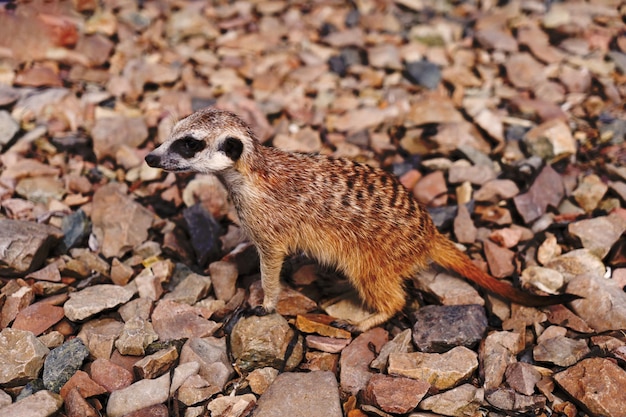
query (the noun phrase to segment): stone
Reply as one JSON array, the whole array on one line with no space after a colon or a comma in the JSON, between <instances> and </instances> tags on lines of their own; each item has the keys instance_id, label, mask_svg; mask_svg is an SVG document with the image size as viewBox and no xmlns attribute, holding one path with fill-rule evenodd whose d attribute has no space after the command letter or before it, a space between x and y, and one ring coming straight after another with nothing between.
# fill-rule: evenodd
<instances>
[{"instance_id":1,"label":"stone","mask_svg":"<svg viewBox=\"0 0 626 417\"><path fill-rule=\"evenodd\" d=\"M175 340L184 338L203 337L211 335L221 326L215 322L202 317L202 309L200 308L167 300L163 300L158 302L153 312L151 317L154 330L158 335L161 341Z\"/></svg>"},{"instance_id":2,"label":"stone","mask_svg":"<svg viewBox=\"0 0 626 417\"><path fill-rule=\"evenodd\" d=\"M533 348L533 358L539 362L546 362L565 367L573 365L588 354L590 351L585 340L577 340L562 336L557 336L543 341Z\"/></svg>"},{"instance_id":3,"label":"stone","mask_svg":"<svg viewBox=\"0 0 626 417\"><path fill-rule=\"evenodd\" d=\"M64 398L64 405L67 417L98 417L99 415L97 411L89 404L81 394L78 387L75 387L67 393Z\"/></svg>"},{"instance_id":4,"label":"stone","mask_svg":"<svg viewBox=\"0 0 626 417\"><path fill-rule=\"evenodd\" d=\"M113 392L128 387L133 383L134 379L132 372L131 372L116 364L106 359L98 358L90 364L90 375L93 381L104 388L109 392Z\"/></svg>"},{"instance_id":5,"label":"stone","mask_svg":"<svg viewBox=\"0 0 626 417\"><path fill-rule=\"evenodd\" d=\"M306 344L309 349L316 349L324 352L333 353L338 353L342 351L351 341L351 339L343 339L312 335L308 335L310 336L306 336Z\"/></svg>"},{"instance_id":6,"label":"stone","mask_svg":"<svg viewBox=\"0 0 626 417\"><path fill-rule=\"evenodd\" d=\"M248 382L253 393L260 395L264 393L267 389L273 382L280 372L276 369L271 367L266 367L264 368L258 368L251 372L246 378Z\"/></svg>"},{"instance_id":7,"label":"stone","mask_svg":"<svg viewBox=\"0 0 626 417\"><path fill-rule=\"evenodd\" d=\"M477 229L474 224L472 220L468 209L465 204L459 204L457 214L454 220L454 231L456 239L459 243L474 243L476 239L477 235Z\"/></svg>"},{"instance_id":8,"label":"stone","mask_svg":"<svg viewBox=\"0 0 626 417\"><path fill-rule=\"evenodd\" d=\"M70 392L76 389L81 397L82 398L86 398L107 393L106 388L93 381L85 371L77 370L63 386L59 392L62 398L66 399Z\"/></svg>"},{"instance_id":9,"label":"stone","mask_svg":"<svg viewBox=\"0 0 626 417\"><path fill-rule=\"evenodd\" d=\"M369 65L378 68L399 70L403 67L398 49L395 45L389 44L381 44L368 48L367 52Z\"/></svg>"},{"instance_id":10,"label":"stone","mask_svg":"<svg viewBox=\"0 0 626 417\"><path fill-rule=\"evenodd\" d=\"M152 379L160 376L172 368L179 357L178 352L175 346L170 346L169 348L165 348L143 358L136 362L133 367L136 375L143 379Z\"/></svg>"},{"instance_id":11,"label":"stone","mask_svg":"<svg viewBox=\"0 0 626 417\"><path fill-rule=\"evenodd\" d=\"M17 194L34 203L49 204L53 201L58 201L62 199L66 192L63 182L56 178L52 177L28 177L20 180L17 184L15 190Z\"/></svg>"},{"instance_id":12,"label":"stone","mask_svg":"<svg viewBox=\"0 0 626 417\"><path fill-rule=\"evenodd\" d=\"M191 362L196 362L200 364L199 375L203 378L210 384L222 390L227 382L232 378L234 371L227 352L226 341L224 338L205 337L203 338L192 338L187 341L183 347L180 354L180 364Z\"/></svg>"},{"instance_id":13,"label":"stone","mask_svg":"<svg viewBox=\"0 0 626 417\"><path fill-rule=\"evenodd\" d=\"M42 390L37 392L1 409L3 417L46 417L55 415L61 408L63 404L63 400L60 395L54 393L46 390Z\"/></svg>"},{"instance_id":14,"label":"stone","mask_svg":"<svg viewBox=\"0 0 626 417\"><path fill-rule=\"evenodd\" d=\"M243 394L245 395L225 396L216 398L210 401L206 408L210 411L212 417L246 417L256 405L256 397L252 394Z\"/></svg>"},{"instance_id":15,"label":"stone","mask_svg":"<svg viewBox=\"0 0 626 417\"><path fill-rule=\"evenodd\" d=\"M33 222L5 219L0 219L0 274L7 276L23 275L37 269L41 266L48 255L49 251L63 236L60 230L52 226Z\"/></svg>"},{"instance_id":16,"label":"stone","mask_svg":"<svg viewBox=\"0 0 626 417\"><path fill-rule=\"evenodd\" d=\"M496 173L491 167L484 165L469 165L453 164L448 171L448 181L453 184L461 183L467 181L468 181L476 185L482 185L496 178Z\"/></svg>"},{"instance_id":17,"label":"stone","mask_svg":"<svg viewBox=\"0 0 626 417\"><path fill-rule=\"evenodd\" d=\"M516 356L524 347L522 336L518 333L508 332L504 331L500 332L496 331L489 334L482 345L479 354L479 358L481 365L482 373L484 376L484 387L487 389L493 389L499 387L503 380L507 367L511 364L517 362Z\"/></svg>"},{"instance_id":18,"label":"stone","mask_svg":"<svg viewBox=\"0 0 626 417\"><path fill-rule=\"evenodd\" d=\"M548 206L558 207L565 194L563 183L559 174L552 168L547 164L537 177L528 191L513 198L516 209L522 217L525 223L530 223L545 214Z\"/></svg>"},{"instance_id":19,"label":"stone","mask_svg":"<svg viewBox=\"0 0 626 417\"><path fill-rule=\"evenodd\" d=\"M217 219L221 218L228 213L229 208L228 197L228 192L224 186L215 175L196 175L194 179L189 182L182 192L182 199L187 207L191 207L200 202L202 206Z\"/></svg>"},{"instance_id":20,"label":"stone","mask_svg":"<svg viewBox=\"0 0 626 417\"><path fill-rule=\"evenodd\" d=\"M605 358L588 358L569 368L554 375L554 380L564 391L582 405L591 415L620 416L626 414L626 372L612 361Z\"/></svg>"},{"instance_id":21,"label":"stone","mask_svg":"<svg viewBox=\"0 0 626 417\"><path fill-rule=\"evenodd\" d=\"M169 395L170 379L169 373L155 379L147 379L139 381L127 387L112 392L107 403L106 412L109 417L121 417L135 411L167 401Z\"/></svg>"},{"instance_id":22,"label":"stone","mask_svg":"<svg viewBox=\"0 0 626 417\"><path fill-rule=\"evenodd\" d=\"M574 312L592 328L597 332L622 329L626 327L626 296L621 287L613 281L604 279L605 278L589 275L581 275L571 280L568 284L568 292L585 297L580 299L572 301L570 304Z\"/></svg>"},{"instance_id":23,"label":"stone","mask_svg":"<svg viewBox=\"0 0 626 417\"><path fill-rule=\"evenodd\" d=\"M514 272L516 267L515 262L515 253L508 249L502 247L488 240L483 241L485 256L489 265L491 275L497 278L502 278L511 276Z\"/></svg>"},{"instance_id":24,"label":"stone","mask_svg":"<svg viewBox=\"0 0 626 417\"><path fill-rule=\"evenodd\" d=\"M412 344L412 333L411 329L406 329L398 334L392 340L385 343L377 357L370 363L370 367L384 373L387 369L389 355L393 352L398 353L406 353L414 351Z\"/></svg>"},{"instance_id":25,"label":"stone","mask_svg":"<svg viewBox=\"0 0 626 417\"><path fill-rule=\"evenodd\" d=\"M437 64L425 60L408 62L405 65L406 74L407 78L413 83L427 88L431 90L435 90L442 78L441 70Z\"/></svg>"},{"instance_id":26,"label":"stone","mask_svg":"<svg viewBox=\"0 0 626 417\"><path fill-rule=\"evenodd\" d=\"M427 382L440 390L453 388L463 381L468 379L478 367L478 359L476 353L462 346L458 346L443 354L415 352L411 353L392 353L389 358L388 374L403 376Z\"/></svg>"},{"instance_id":27,"label":"stone","mask_svg":"<svg viewBox=\"0 0 626 417\"><path fill-rule=\"evenodd\" d=\"M566 283L581 275L587 275L593 277L603 277L605 273L605 266L599 258L586 249L577 249L556 257L543 266L556 270L562 274Z\"/></svg>"},{"instance_id":28,"label":"stone","mask_svg":"<svg viewBox=\"0 0 626 417\"><path fill-rule=\"evenodd\" d=\"M505 248L512 248L516 246L520 241L522 239L523 231L521 228L504 228L495 230L489 235L489 239L495 242L501 246Z\"/></svg>"},{"instance_id":29,"label":"stone","mask_svg":"<svg viewBox=\"0 0 626 417\"><path fill-rule=\"evenodd\" d=\"M376 352L380 352L381 348L388 340L388 333L384 330L380 328L373 328L363 333L354 339L349 346L344 349L341 355L340 362L340 383L342 391L354 395L366 387L367 383L373 374L370 370L369 366L376 355L371 348L372 346Z\"/></svg>"},{"instance_id":30,"label":"stone","mask_svg":"<svg viewBox=\"0 0 626 417\"><path fill-rule=\"evenodd\" d=\"M523 52L519 53L513 54L506 60L505 65L508 80L516 87L521 89L528 88L532 88L542 81L546 79L546 77L543 65L538 62L528 53Z\"/></svg>"},{"instance_id":31,"label":"stone","mask_svg":"<svg viewBox=\"0 0 626 417\"><path fill-rule=\"evenodd\" d=\"M462 305L471 304L484 305L485 301L476 290L473 286L469 284L466 280L445 271L439 270L432 267L419 272L414 283L419 290L424 291L435 297L437 301L444 305Z\"/></svg>"},{"instance_id":32,"label":"stone","mask_svg":"<svg viewBox=\"0 0 626 417\"><path fill-rule=\"evenodd\" d=\"M202 266L206 265L210 262L218 260L221 256L221 244L219 238L223 233L223 229L217 221L204 207L200 202L182 211L190 237L190 241L196 256L197 263Z\"/></svg>"},{"instance_id":33,"label":"stone","mask_svg":"<svg viewBox=\"0 0 626 417\"><path fill-rule=\"evenodd\" d=\"M143 118L139 117L133 117L117 116L97 119L95 124L91 132L94 152L98 160L108 156L114 157L119 147L123 144L132 148L136 148L144 142L148 137L148 129Z\"/></svg>"},{"instance_id":34,"label":"stone","mask_svg":"<svg viewBox=\"0 0 626 417\"><path fill-rule=\"evenodd\" d=\"M598 205L608 190L608 185L601 180L597 175L592 174L582 178L582 180L572 194L579 206L585 210L588 214L598 207Z\"/></svg>"},{"instance_id":35,"label":"stone","mask_svg":"<svg viewBox=\"0 0 626 417\"><path fill-rule=\"evenodd\" d=\"M541 290L549 294L557 294L564 284L564 279L562 274L558 271L553 269L537 266L530 266L525 269L522 272L520 280L523 286L532 286Z\"/></svg>"},{"instance_id":36,"label":"stone","mask_svg":"<svg viewBox=\"0 0 626 417\"><path fill-rule=\"evenodd\" d=\"M276 313L265 316L252 316L240 319L233 329L230 337L231 351L237 367L243 370L252 370L256 368L270 366L280 369L292 370L299 364L303 357L303 338L294 332L284 318ZM294 347L289 347L291 343L295 343Z\"/></svg>"},{"instance_id":37,"label":"stone","mask_svg":"<svg viewBox=\"0 0 626 417\"><path fill-rule=\"evenodd\" d=\"M463 346L471 348L477 345L483 337L487 328L487 319L484 308L479 305L466 305L444 306L429 305L421 308L413 315L415 322L413 329L413 340L419 351L424 352L435 352L439 353L447 351L457 346Z\"/></svg>"},{"instance_id":38,"label":"stone","mask_svg":"<svg viewBox=\"0 0 626 417\"><path fill-rule=\"evenodd\" d=\"M93 234L97 240L100 252L105 258L114 257L120 258L135 247L144 242L148 237L148 230L151 226L155 215L144 207L130 198L126 193L125 186L114 183L110 183L101 187L94 193L92 205L91 217L93 224Z\"/></svg>"},{"instance_id":39,"label":"stone","mask_svg":"<svg viewBox=\"0 0 626 417\"><path fill-rule=\"evenodd\" d=\"M123 355L127 355L140 356L145 354L145 349L149 344L158 339L158 335L154 330L152 324L148 321L138 318L133 318L125 323L121 333L115 343L116 349Z\"/></svg>"},{"instance_id":40,"label":"stone","mask_svg":"<svg viewBox=\"0 0 626 417\"><path fill-rule=\"evenodd\" d=\"M519 194L519 190L516 184L512 180L504 179L494 179L483 184L481 188L474 193L474 197L476 201L484 202L499 203L500 201L509 199Z\"/></svg>"},{"instance_id":41,"label":"stone","mask_svg":"<svg viewBox=\"0 0 626 417\"><path fill-rule=\"evenodd\" d=\"M307 373L283 373L278 376L271 385L259 399L256 407L252 414L253 417L279 417L283 416L302 417L339 417L343 415L340 403L339 390L335 376L330 372L318 371ZM315 392L314 396L309 394Z\"/></svg>"},{"instance_id":42,"label":"stone","mask_svg":"<svg viewBox=\"0 0 626 417\"><path fill-rule=\"evenodd\" d=\"M38 377L41 369L44 363L44 358L49 352L48 348L41 343L31 332L9 328L4 328L0 333L0 385L6 387L22 385Z\"/></svg>"},{"instance_id":43,"label":"stone","mask_svg":"<svg viewBox=\"0 0 626 417\"><path fill-rule=\"evenodd\" d=\"M542 374L531 364L520 362L514 362L507 366L505 373L505 378L509 387L522 394L529 396L535 392L535 386L542 378Z\"/></svg>"},{"instance_id":44,"label":"stone","mask_svg":"<svg viewBox=\"0 0 626 417\"><path fill-rule=\"evenodd\" d=\"M78 335L90 352L93 357L98 358L109 359L113 350L115 342L123 328L124 324L114 319L107 318L103 319L97 319L89 321L83 325Z\"/></svg>"},{"instance_id":45,"label":"stone","mask_svg":"<svg viewBox=\"0 0 626 417\"><path fill-rule=\"evenodd\" d=\"M92 286L70 294L70 298L63 306L66 317L73 321L81 321L93 316L101 312L118 306L125 303L131 299L134 294L132 290L119 286L106 284Z\"/></svg>"},{"instance_id":46,"label":"stone","mask_svg":"<svg viewBox=\"0 0 626 417\"><path fill-rule=\"evenodd\" d=\"M1 310L0 325L1 328L7 327L17 316L20 312L27 308L33 302L35 295L33 289L27 286L20 286L18 284L16 289L10 289L8 285L4 287L1 294L5 296Z\"/></svg>"},{"instance_id":47,"label":"stone","mask_svg":"<svg viewBox=\"0 0 626 417\"><path fill-rule=\"evenodd\" d=\"M304 315L313 310L317 309L317 303L300 292L286 286L282 288L276 308L276 312L284 316L297 316ZM251 284L249 288L250 294L248 302L251 306L255 306L262 305L264 293L262 288L261 281L258 280Z\"/></svg>"},{"instance_id":48,"label":"stone","mask_svg":"<svg viewBox=\"0 0 626 417\"><path fill-rule=\"evenodd\" d=\"M330 325L335 319L329 316L310 314L304 315L297 315L295 324L297 329L304 333L314 333L323 336L344 339L351 339L351 334L347 331Z\"/></svg>"},{"instance_id":49,"label":"stone","mask_svg":"<svg viewBox=\"0 0 626 417\"><path fill-rule=\"evenodd\" d=\"M460 417L475 415L479 408L484 405L484 389L475 387L470 384L464 384L443 393L431 396L421 401L418 406L419 409L431 411L440 415Z\"/></svg>"},{"instance_id":50,"label":"stone","mask_svg":"<svg viewBox=\"0 0 626 417\"><path fill-rule=\"evenodd\" d=\"M530 396L520 394L515 391L516 390L504 388L485 392L485 398L488 403L500 410L510 411L518 413L531 412L535 412L544 410L546 405L546 399L544 396L536 395Z\"/></svg>"},{"instance_id":51,"label":"stone","mask_svg":"<svg viewBox=\"0 0 626 417\"><path fill-rule=\"evenodd\" d=\"M587 325L587 323L569 309L561 305L548 306L548 321L553 324L563 326L580 333L594 333L593 329Z\"/></svg>"},{"instance_id":52,"label":"stone","mask_svg":"<svg viewBox=\"0 0 626 417\"><path fill-rule=\"evenodd\" d=\"M44 384L47 389L53 392L58 393L61 389L80 368L84 360L89 356L89 352L80 338L75 338L67 341L62 345L50 351L45 360L42 379Z\"/></svg>"},{"instance_id":53,"label":"stone","mask_svg":"<svg viewBox=\"0 0 626 417\"><path fill-rule=\"evenodd\" d=\"M401 414L405 414L414 409L430 388L430 383L402 377L396 377L379 374L375 374L369 381L363 393L364 402L374 406L388 413Z\"/></svg>"},{"instance_id":54,"label":"stone","mask_svg":"<svg viewBox=\"0 0 626 417\"><path fill-rule=\"evenodd\" d=\"M528 149L531 154L536 155L544 159L551 159L576 154L577 150L576 142L568 126L564 121L557 119L552 119L541 124L533 128L526 133L523 140Z\"/></svg>"},{"instance_id":55,"label":"stone","mask_svg":"<svg viewBox=\"0 0 626 417\"><path fill-rule=\"evenodd\" d=\"M177 302L192 305L207 296L212 286L212 281L210 277L192 273L191 273L178 284L177 284L173 291L165 295L163 299Z\"/></svg>"},{"instance_id":56,"label":"stone","mask_svg":"<svg viewBox=\"0 0 626 417\"><path fill-rule=\"evenodd\" d=\"M556 236L550 233L546 233L546 238L539 247L537 251L537 259L540 264L544 265L556 257L560 255L562 250L560 246L557 241Z\"/></svg>"},{"instance_id":57,"label":"stone","mask_svg":"<svg viewBox=\"0 0 626 417\"><path fill-rule=\"evenodd\" d=\"M626 229L626 220L621 218L616 214L611 214L608 216L601 216L570 223L568 226L568 232L580 239L583 246L599 258L604 258ZM603 233L597 233L600 229Z\"/></svg>"},{"instance_id":58,"label":"stone","mask_svg":"<svg viewBox=\"0 0 626 417\"><path fill-rule=\"evenodd\" d=\"M199 403L207 400L214 395L220 392L219 388L209 383L196 373L195 375L188 376L179 388L177 392L177 399L184 404L188 406L192 406Z\"/></svg>"},{"instance_id":59,"label":"stone","mask_svg":"<svg viewBox=\"0 0 626 417\"><path fill-rule=\"evenodd\" d=\"M440 171L436 171L421 178L413 189L413 194L418 202L428 206L432 206L436 207L445 205L447 202L447 187L443 173Z\"/></svg>"},{"instance_id":60,"label":"stone","mask_svg":"<svg viewBox=\"0 0 626 417\"><path fill-rule=\"evenodd\" d=\"M0 113L0 146L7 145L19 130L20 128L19 124L12 118L9 112L2 110Z\"/></svg>"},{"instance_id":61,"label":"stone","mask_svg":"<svg viewBox=\"0 0 626 417\"><path fill-rule=\"evenodd\" d=\"M200 363L193 361L182 363L175 368L173 373L172 380L170 386L170 396L173 396L187 378L193 375L197 374L200 368Z\"/></svg>"},{"instance_id":62,"label":"stone","mask_svg":"<svg viewBox=\"0 0 626 417\"><path fill-rule=\"evenodd\" d=\"M210 263L208 268L215 296L218 300L228 301L236 294L236 284L239 273L236 264L230 262L220 261Z\"/></svg>"}]
</instances>

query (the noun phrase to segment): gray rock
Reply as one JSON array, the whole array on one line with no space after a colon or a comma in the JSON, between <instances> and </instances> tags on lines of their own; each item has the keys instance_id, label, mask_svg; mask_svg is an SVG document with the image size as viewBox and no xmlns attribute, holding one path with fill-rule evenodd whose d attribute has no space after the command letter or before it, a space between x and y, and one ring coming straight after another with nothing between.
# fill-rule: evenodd
<instances>
[{"instance_id":1,"label":"gray rock","mask_svg":"<svg viewBox=\"0 0 626 417\"><path fill-rule=\"evenodd\" d=\"M234 375L234 370L232 366L227 352L226 341L224 338L207 337L203 338L193 338L188 340L183 347L180 354L180 363L195 362L200 363L199 375L212 385L222 390L226 383Z\"/></svg>"},{"instance_id":2,"label":"gray rock","mask_svg":"<svg viewBox=\"0 0 626 417\"><path fill-rule=\"evenodd\" d=\"M170 385L170 375L167 373L160 377L155 379L147 379L141 380L127 387L112 392L108 401L106 410L108 417L121 417L132 412L148 407L165 402L168 398Z\"/></svg>"},{"instance_id":3,"label":"gray rock","mask_svg":"<svg viewBox=\"0 0 626 417\"><path fill-rule=\"evenodd\" d=\"M538 411L544 410L546 403L546 397L537 395L529 396L520 394L511 389L504 388L485 392L485 399L493 406L501 410L519 413Z\"/></svg>"},{"instance_id":4,"label":"gray rock","mask_svg":"<svg viewBox=\"0 0 626 417\"><path fill-rule=\"evenodd\" d=\"M416 379L427 382L438 389L448 389L456 386L461 382L468 379L478 367L478 359L476 353L462 346L458 346L443 354L415 352L411 353L392 353L389 358L388 370L389 374L403 376Z\"/></svg>"},{"instance_id":5,"label":"gray rock","mask_svg":"<svg viewBox=\"0 0 626 417\"><path fill-rule=\"evenodd\" d=\"M113 308L130 300L134 294L132 290L119 286L107 284L90 286L83 290L76 292L70 294L70 298L64 305L65 316L72 321L81 321L105 310Z\"/></svg>"},{"instance_id":6,"label":"gray rock","mask_svg":"<svg viewBox=\"0 0 626 417\"><path fill-rule=\"evenodd\" d=\"M407 353L413 351L412 338L412 333L411 329L406 329L400 333L392 340L384 344L378 356L371 362L370 367L384 373L387 369L389 355L394 352L397 353Z\"/></svg>"},{"instance_id":7,"label":"gray rock","mask_svg":"<svg viewBox=\"0 0 626 417\"><path fill-rule=\"evenodd\" d=\"M82 365L84 360L89 356L89 352L80 338L74 338L66 342L62 345L52 350L48 355L45 360L43 372L43 381L46 388L51 391L57 393Z\"/></svg>"},{"instance_id":8,"label":"gray rock","mask_svg":"<svg viewBox=\"0 0 626 417\"><path fill-rule=\"evenodd\" d=\"M476 345L483 337L487 327L487 318L483 307L479 305L440 306L430 305L421 308L413 315L416 321L413 327L413 339L418 349L423 352L444 352L456 346L464 346L470 348Z\"/></svg>"},{"instance_id":9,"label":"gray rock","mask_svg":"<svg viewBox=\"0 0 626 417\"><path fill-rule=\"evenodd\" d=\"M60 410L63 404L63 400L60 395L54 393L49 391L39 391L12 404L1 408L0 410L3 417L46 417L54 415Z\"/></svg>"},{"instance_id":10,"label":"gray rock","mask_svg":"<svg viewBox=\"0 0 626 417\"><path fill-rule=\"evenodd\" d=\"M33 222L5 219L0 219L0 275L9 276L24 275L31 271L38 269L43 263L47 256L49 251L63 236L62 232L55 227Z\"/></svg>"},{"instance_id":11,"label":"gray rock","mask_svg":"<svg viewBox=\"0 0 626 417\"><path fill-rule=\"evenodd\" d=\"M568 226L569 233L577 237L581 240L583 247L601 259L605 257L626 229L626 221L617 214L610 214L609 216L597 217L570 223Z\"/></svg>"},{"instance_id":12,"label":"gray rock","mask_svg":"<svg viewBox=\"0 0 626 417\"><path fill-rule=\"evenodd\" d=\"M0 113L0 146L3 146L9 143L11 140L19 130L20 128L19 124L12 118L9 112L2 110Z\"/></svg>"},{"instance_id":13,"label":"gray rock","mask_svg":"<svg viewBox=\"0 0 626 417\"><path fill-rule=\"evenodd\" d=\"M406 76L412 83L417 84L432 90L438 86L442 76L440 68L435 64L425 60L417 61L406 63Z\"/></svg>"},{"instance_id":14,"label":"gray rock","mask_svg":"<svg viewBox=\"0 0 626 417\"><path fill-rule=\"evenodd\" d=\"M423 400L419 403L418 408L422 410L427 410L442 415L458 417L463 417L475 415L479 408L484 405L484 390L473 386L469 384L465 384L440 394L434 395Z\"/></svg>"},{"instance_id":15,"label":"gray rock","mask_svg":"<svg viewBox=\"0 0 626 417\"><path fill-rule=\"evenodd\" d=\"M434 296L441 304L448 305L467 305L471 304L484 305L484 300L480 295L477 290L464 279L446 271L431 266L430 268L420 271L414 282L417 288Z\"/></svg>"},{"instance_id":16,"label":"gray rock","mask_svg":"<svg viewBox=\"0 0 626 417\"><path fill-rule=\"evenodd\" d=\"M232 354L236 364L240 369L249 371L257 368L269 366L279 369L293 370L303 359L303 339L301 335L296 335L285 319L277 314L263 316L252 316L240 319L233 329L230 340ZM288 347L294 337L298 337L290 356L286 358Z\"/></svg>"},{"instance_id":17,"label":"gray rock","mask_svg":"<svg viewBox=\"0 0 626 417\"><path fill-rule=\"evenodd\" d=\"M210 290L212 285L212 281L210 277L197 274L192 272L177 285L172 292L167 294L162 298L169 300L190 305L194 304L198 301L206 297Z\"/></svg>"},{"instance_id":18,"label":"gray rock","mask_svg":"<svg viewBox=\"0 0 626 417\"><path fill-rule=\"evenodd\" d=\"M83 210L80 209L64 217L62 221L62 231L64 235L63 241L61 246L61 250L66 251L78 245L86 239L91 232L91 222Z\"/></svg>"},{"instance_id":19,"label":"gray rock","mask_svg":"<svg viewBox=\"0 0 626 417\"><path fill-rule=\"evenodd\" d=\"M257 406L252 415L254 417L342 417L342 413L337 382L333 373L324 371L315 371L308 373L284 373L279 375L263 395L259 398Z\"/></svg>"},{"instance_id":20,"label":"gray rock","mask_svg":"<svg viewBox=\"0 0 626 417\"><path fill-rule=\"evenodd\" d=\"M0 333L0 385L8 387L21 385L37 378L44 363L44 358L49 352L48 348L36 338L32 332L8 328L4 328Z\"/></svg>"}]
</instances>

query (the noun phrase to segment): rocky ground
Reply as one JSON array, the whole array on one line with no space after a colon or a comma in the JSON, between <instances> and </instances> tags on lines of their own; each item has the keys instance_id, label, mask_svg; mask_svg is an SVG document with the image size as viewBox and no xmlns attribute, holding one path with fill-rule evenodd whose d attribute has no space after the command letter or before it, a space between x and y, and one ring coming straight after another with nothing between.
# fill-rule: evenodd
<instances>
[{"instance_id":1,"label":"rocky ground","mask_svg":"<svg viewBox=\"0 0 626 417\"><path fill-rule=\"evenodd\" d=\"M0 414L4 416L222 416L506 416L515 414L626 417L626 237L626 145L626 50L625 5L616 0L564 1L466 1L408 0L230 1L34 0L0 4ZM258 318L245 313L262 299L256 252L242 235L225 190L214 177L167 174L147 166L142 157L165 139L174 120L210 105L235 111L250 123L262 142L285 149L347 157L391 170L430 211L438 226L469 253L475 262L496 277L537 293L569 292L585 297L568 305L538 309L508 304L433 266L408 286L411 296L404 315L357 336L329 325L335 318L356 320L367 315L340 276L297 255L284 266L285 288L276 314Z\"/></svg>"}]
</instances>

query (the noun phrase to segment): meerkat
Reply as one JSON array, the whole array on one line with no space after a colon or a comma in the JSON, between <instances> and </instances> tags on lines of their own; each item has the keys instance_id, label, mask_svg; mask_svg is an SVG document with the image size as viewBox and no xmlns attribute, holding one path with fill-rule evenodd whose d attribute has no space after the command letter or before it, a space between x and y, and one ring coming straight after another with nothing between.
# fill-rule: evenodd
<instances>
[{"instance_id":1,"label":"meerkat","mask_svg":"<svg viewBox=\"0 0 626 417\"><path fill-rule=\"evenodd\" d=\"M256 139L249 126L233 113L209 108L195 113L176 123L168 139L145 157L147 165L174 172L214 173L225 185L238 214L241 226L258 249L264 299L259 314L275 312L281 289L280 274L283 262L288 255L303 252L323 265L334 267L346 276L373 314L360 322L352 324L352 330L363 331L383 323L402 310L406 302L405 281L412 278L432 261L463 276L489 291L517 303L532 306L543 306L568 302L578 297L572 295L540 296L524 292L494 278L480 269L451 241L438 231L426 210L393 175L381 169L349 160L318 155L291 153L263 145Z\"/></svg>"}]
</instances>

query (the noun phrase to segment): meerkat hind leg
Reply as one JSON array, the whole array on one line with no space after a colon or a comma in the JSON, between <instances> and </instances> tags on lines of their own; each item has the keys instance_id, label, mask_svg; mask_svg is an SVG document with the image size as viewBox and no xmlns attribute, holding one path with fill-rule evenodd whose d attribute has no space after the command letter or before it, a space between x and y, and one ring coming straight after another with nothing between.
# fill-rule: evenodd
<instances>
[{"instance_id":1,"label":"meerkat hind leg","mask_svg":"<svg viewBox=\"0 0 626 417\"><path fill-rule=\"evenodd\" d=\"M264 295L263 304L252 309L256 315L263 315L275 312L281 291L280 274L282 266L285 257L281 255L262 255L260 260L261 278Z\"/></svg>"}]
</instances>

